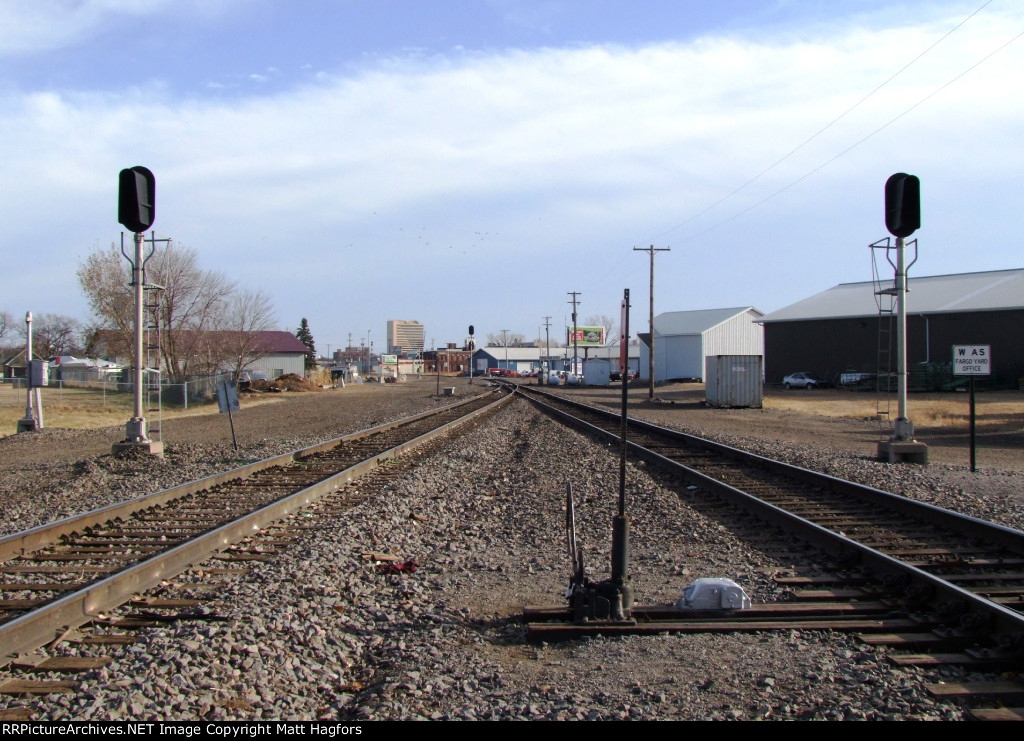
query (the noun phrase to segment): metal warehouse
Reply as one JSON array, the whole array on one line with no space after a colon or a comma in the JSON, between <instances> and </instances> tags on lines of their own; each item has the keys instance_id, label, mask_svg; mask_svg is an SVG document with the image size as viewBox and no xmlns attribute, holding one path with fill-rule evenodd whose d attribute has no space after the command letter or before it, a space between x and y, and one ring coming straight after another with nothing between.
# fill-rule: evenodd
<instances>
[{"instance_id":1,"label":"metal warehouse","mask_svg":"<svg viewBox=\"0 0 1024 741\"><path fill-rule=\"evenodd\" d=\"M747 307L668 312L660 314L654 318L654 381L659 382L677 379L704 379L706 357L722 355L764 355L764 329L757 321L765 315L755 307ZM640 379L650 379L650 362L649 333L639 334L642 341L640 348Z\"/></svg>"},{"instance_id":2,"label":"metal warehouse","mask_svg":"<svg viewBox=\"0 0 1024 741\"><path fill-rule=\"evenodd\" d=\"M991 345L993 375L991 381L998 385L1015 385L1024 374L1024 344L1021 340L1021 328L1024 324L1024 268L915 278L908 279L907 310L907 347L908 369L921 364L951 364L953 345ZM890 347L895 348L894 314L885 291L893 285L891 281L841 284L762 317L765 333L765 372L768 383L779 383L784 375L798 371L813 371L835 380L847 370L874 373L896 365L889 363Z\"/></svg>"}]
</instances>

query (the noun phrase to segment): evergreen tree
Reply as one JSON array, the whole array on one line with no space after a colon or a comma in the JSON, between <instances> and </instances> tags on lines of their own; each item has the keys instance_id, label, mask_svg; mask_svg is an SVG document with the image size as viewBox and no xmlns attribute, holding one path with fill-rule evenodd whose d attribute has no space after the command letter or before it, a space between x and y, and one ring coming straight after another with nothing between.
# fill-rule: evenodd
<instances>
[{"instance_id":1,"label":"evergreen tree","mask_svg":"<svg viewBox=\"0 0 1024 741\"><path fill-rule=\"evenodd\" d=\"M305 355L304 366L307 373L315 369L317 366L316 360L317 356L314 340L309 328L308 323L306 318L302 318L299 327L296 332L296 338L307 347L307 351Z\"/></svg>"}]
</instances>

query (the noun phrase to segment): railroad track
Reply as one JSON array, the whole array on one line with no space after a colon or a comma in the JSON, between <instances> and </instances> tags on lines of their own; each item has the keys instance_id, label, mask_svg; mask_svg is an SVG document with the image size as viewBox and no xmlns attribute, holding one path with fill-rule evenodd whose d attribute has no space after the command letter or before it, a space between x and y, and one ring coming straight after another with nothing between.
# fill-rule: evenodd
<instances>
[{"instance_id":1,"label":"railroad track","mask_svg":"<svg viewBox=\"0 0 1024 741\"><path fill-rule=\"evenodd\" d=\"M139 597L142 593L216 553L224 551L301 509L319 505L328 509L351 506L354 501L339 489L356 478L383 470L385 464L420 446L427 446L455 428L475 421L513 398L500 390L439 410L427 412L122 503L0 538L0 666L26 661L26 654L76 632L76 628L103 618L104 613ZM41 670L78 671L90 668L87 661L40 663ZM237 553L236 560L265 557L289 539L287 534L261 547L261 553ZM185 607L170 600L148 599L139 603L150 608ZM23 692L34 691L23 682Z\"/></svg>"},{"instance_id":2,"label":"railroad track","mask_svg":"<svg viewBox=\"0 0 1024 741\"><path fill-rule=\"evenodd\" d=\"M956 665L982 672L1018 672L1024 669L1024 533L892 494L776 461L670 429L631 419L626 433L631 453L679 476L697 491L681 491L680 496L714 497L718 503L753 514L827 553L834 568L811 576L778 577L776 582L791 589L797 604L759 605L756 610L703 615L650 606L636 608L637 627L601 626L600 633L717 630L758 630L791 627L827 628L859 632L863 641L902 649L891 659L898 664L920 666ZM607 439L619 440L620 415L524 385L516 390L546 412L571 425ZM928 689L939 698L1001 705L971 711L979 718L1024 718L1024 709L1006 708L1004 704L1024 704L1024 684L1013 680L983 683L933 685ZM564 623L568 609L528 610L531 638L548 640L579 635L582 627Z\"/></svg>"}]
</instances>

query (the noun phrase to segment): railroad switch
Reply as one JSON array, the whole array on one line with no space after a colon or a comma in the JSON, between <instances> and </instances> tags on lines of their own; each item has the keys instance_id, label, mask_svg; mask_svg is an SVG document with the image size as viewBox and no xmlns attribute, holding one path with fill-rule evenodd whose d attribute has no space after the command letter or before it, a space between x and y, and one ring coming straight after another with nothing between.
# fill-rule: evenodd
<instances>
[{"instance_id":1,"label":"railroad switch","mask_svg":"<svg viewBox=\"0 0 1024 741\"><path fill-rule=\"evenodd\" d=\"M619 625L636 625L632 616L633 596L631 581L628 577L628 554L629 520L623 514L613 517L613 546L611 578L598 582L592 581L586 576L582 553L576 536L573 498L571 483L567 485L566 526L568 549L573 571L565 596L569 601L573 621L577 624L587 624L596 622L611 623Z\"/></svg>"}]
</instances>

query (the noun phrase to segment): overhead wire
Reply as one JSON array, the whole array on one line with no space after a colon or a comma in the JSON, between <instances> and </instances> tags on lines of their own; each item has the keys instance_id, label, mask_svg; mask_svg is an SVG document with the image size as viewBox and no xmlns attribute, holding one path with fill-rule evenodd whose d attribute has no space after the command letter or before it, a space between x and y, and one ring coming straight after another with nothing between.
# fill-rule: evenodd
<instances>
[{"instance_id":1,"label":"overhead wire","mask_svg":"<svg viewBox=\"0 0 1024 741\"><path fill-rule=\"evenodd\" d=\"M994 0L986 0L982 4L938 39L856 102L816 132L787 153L727 194L685 220L652 237L647 241L653 241L689 224L741 192L794 155L860 106L934 49L990 4ZM720 223L682 240L689 241L709 232L745 214L792 187L845 154L896 121L963 76L1017 39L1018 35L924 98L884 125L819 166L758 202L724 219Z\"/></svg>"},{"instance_id":2,"label":"overhead wire","mask_svg":"<svg viewBox=\"0 0 1024 741\"><path fill-rule=\"evenodd\" d=\"M987 0L934 42L852 105L812 135L770 165L724 196L684 221L646 240L644 244L652 243L659 238L689 224L741 192L794 155L855 110L947 39L990 4L994 0ZM1021 32L951 79L879 127L804 174L760 200L705 229L679 240L684 243L694 240L756 209L802 182L884 130L966 75L1024 35ZM606 271L609 275L613 273L621 278L621 273L613 269L626 262L628 252ZM598 281L599 286L606 281Z\"/></svg>"},{"instance_id":3,"label":"overhead wire","mask_svg":"<svg viewBox=\"0 0 1024 741\"><path fill-rule=\"evenodd\" d=\"M786 185L773 192L764 198L704 230L691 235L680 241L688 242L710 232L757 208L810 177L870 139L902 118L963 77L1014 42L1024 36L1024 31L1022 31L983 58L919 100L885 123L825 161Z\"/></svg>"}]
</instances>

